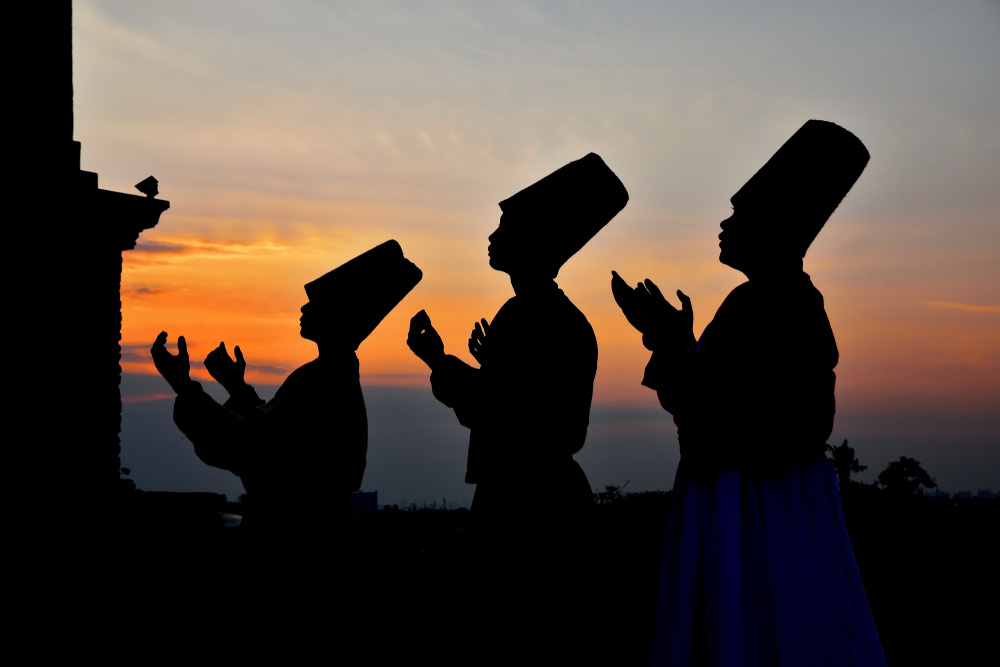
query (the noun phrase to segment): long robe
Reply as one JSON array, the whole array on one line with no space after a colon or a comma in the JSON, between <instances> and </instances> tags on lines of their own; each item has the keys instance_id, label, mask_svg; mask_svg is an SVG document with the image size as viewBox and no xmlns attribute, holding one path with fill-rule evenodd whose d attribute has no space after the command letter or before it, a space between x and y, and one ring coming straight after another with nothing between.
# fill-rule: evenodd
<instances>
[{"instance_id":1,"label":"long robe","mask_svg":"<svg viewBox=\"0 0 1000 667\"><path fill-rule=\"evenodd\" d=\"M584 446L597 364L597 340L587 319L552 282L536 292L522 293L507 301L490 323L481 366L478 370L451 356L430 376L435 397L454 409L460 423L471 429L466 481L477 485L472 510L479 545L470 594L475 620L469 631L478 650L492 654L500 665L503 659L536 661L539 665L581 652L580 635L586 635L587 586L582 579L588 572L587 535L594 502L591 488L584 472L572 456Z\"/></svg>"},{"instance_id":2,"label":"long robe","mask_svg":"<svg viewBox=\"0 0 1000 667\"><path fill-rule=\"evenodd\" d=\"M360 488L366 463L367 445L367 415L359 378L357 357L351 354L332 361L321 357L295 370L280 387L270 402L261 401L252 386L220 406L195 383L192 391L182 392L175 401L174 420L194 445L196 453L207 464L229 470L241 477L250 501L247 526L259 530L285 530L300 523L311 501L325 504L330 498L340 498Z\"/></svg>"},{"instance_id":3,"label":"long robe","mask_svg":"<svg viewBox=\"0 0 1000 667\"><path fill-rule=\"evenodd\" d=\"M655 665L884 665L884 659L844 523L837 480L823 453L833 425L835 368L839 356L820 293L804 273L791 281L746 283L733 290L699 340L690 358L670 358L657 351L650 360L643 383L656 390L663 405L674 414L682 451L669 513L654 649Z\"/></svg>"},{"instance_id":4,"label":"long robe","mask_svg":"<svg viewBox=\"0 0 1000 667\"><path fill-rule=\"evenodd\" d=\"M467 483L477 484L472 511L490 521L496 515L524 514L521 519L532 522L532 516L577 511L592 505L592 493L583 471L572 457L585 443L597 364L597 340L587 319L553 282L537 292L515 296L506 302L490 323L482 367L476 370L452 355L430 376L434 395L446 405L453 408L461 424L471 429L466 476Z\"/></svg>"},{"instance_id":5,"label":"long robe","mask_svg":"<svg viewBox=\"0 0 1000 667\"><path fill-rule=\"evenodd\" d=\"M374 609L375 601L360 520L348 496L360 487L366 463L367 443L367 418L356 356L351 352L335 356L323 356L293 371L270 400L264 403L250 386L220 406L196 383L178 395L174 407L174 420L193 444L197 455L207 464L234 472L242 479L248 498L242 527L248 549L245 562L237 565L252 609L266 622L307 636L309 627L324 623L325 613L344 614ZM311 609L322 609L324 613L314 614Z\"/></svg>"}]
</instances>

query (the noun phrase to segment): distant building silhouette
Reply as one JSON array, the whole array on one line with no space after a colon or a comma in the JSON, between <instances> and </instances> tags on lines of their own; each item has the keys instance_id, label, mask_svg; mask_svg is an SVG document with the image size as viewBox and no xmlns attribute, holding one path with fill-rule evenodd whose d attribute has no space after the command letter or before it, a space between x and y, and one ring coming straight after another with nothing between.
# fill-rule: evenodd
<instances>
[{"instance_id":1,"label":"distant building silhouette","mask_svg":"<svg viewBox=\"0 0 1000 667\"><path fill-rule=\"evenodd\" d=\"M378 495L377 491L367 492L359 490L350 494L350 500L358 511L364 511L369 512L378 510Z\"/></svg>"}]
</instances>

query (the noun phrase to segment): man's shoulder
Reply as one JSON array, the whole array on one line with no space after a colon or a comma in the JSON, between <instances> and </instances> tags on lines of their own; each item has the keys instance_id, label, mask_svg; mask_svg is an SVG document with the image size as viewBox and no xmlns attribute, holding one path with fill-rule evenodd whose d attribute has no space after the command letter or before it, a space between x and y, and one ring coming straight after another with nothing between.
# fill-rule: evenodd
<instances>
[{"instance_id":1,"label":"man's shoulder","mask_svg":"<svg viewBox=\"0 0 1000 667\"><path fill-rule=\"evenodd\" d=\"M352 358L344 360L328 360L321 357L313 360L294 370L285 380L279 388L275 398L304 387L312 388L325 386L332 387L347 385L353 386L359 382L357 358L352 354Z\"/></svg>"},{"instance_id":2,"label":"man's shoulder","mask_svg":"<svg viewBox=\"0 0 1000 667\"><path fill-rule=\"evenodd\" d=\"M305 381L316 379L323 375L322 368L319 359L315 359L294 370L290 373L281 386L292 385Z\"/></svg>"},{"instance_id":3,"label":"man's shoulder","mask_svg":"<svg viewBox=\"0 0 1000 667\"><path fill-rule=\"evenodd\" d=\"M497 318L524 320L541 327L559 327L563 334L574 332L593 337L593 329L585 315L561 289L556 289L541 298L523 299L517 296L507 301L497 314Z\"/></svg>"},{"instance_id":4,"label":"man's shoulder","mask_svg":"<svg viewBox=\"0 0 1000 667\"><path fill-rule=\"evenodd\" d=\"M509 333L516 332L517 338L522 339L526 336L539 338L550 337L564 345L593 347L596 352L596 336L592 327L585 315L565 294L562 290L554 290L542 298L526 299L516 296L507 301L490 324L491 330L503 331L505 339Z\"/></svg>"},{"instance_id":5,"label":"man's shoulder","mask_svg":"<svg viewBox=\"0 0 1000 667\"><path fill-rule=\"evenodd\" d=\"M590 336L593 336L593 329L589 321L583 312L560 290L559 294L561 298L559 302L560 307L554 310L557 316L565 318L568 324L576 328L582 332L589 332Z\"/></svg>"},{"instance_id":6,"label":"man's shoulder","mask_svg":"<svg viewBox=\"0 0 1000 667\"><path fill-rule=\"evenodd\" d=\"M720 311L725 310L782 308L787 309L791 307L799 309L804 308L823 309L824 301L822 294L813 284L808 274L802 273L791 279L773 282L744 282L734 288L727 296L720 307Z\"/></svg>"}]
</instances>

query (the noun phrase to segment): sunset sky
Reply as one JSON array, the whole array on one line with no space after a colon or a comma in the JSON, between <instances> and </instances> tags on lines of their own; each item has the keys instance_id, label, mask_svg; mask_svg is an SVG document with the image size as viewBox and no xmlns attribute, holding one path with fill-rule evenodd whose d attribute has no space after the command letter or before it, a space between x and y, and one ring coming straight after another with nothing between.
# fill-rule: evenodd
<instances>
[{"instance_id":1,"label":"sunset sky","mask_svg":"<svg viewBox=\"0 0 1000 667\"><path fill-rule=\"evenodd\" d=\"M243 492L237 477L202 465L171 420L169 387L152 369L147 350L160 329L187 336L197 376L207 378L199 360L222 340L242 348L251 366L247 377L268 397L289 372L315 356L315 346L297 336L303 284L386 239L395 238L425 278L359 349L371 431L365 490L379 490L380 502L469 502L474 488L462 483L468 433L431 395L426 368L405 347L408 318L426 308L451 353L472 361L465 344L477 318L491 318L512 292L507 277L488 268L485 241L500 217L497 202L571 160L596 151L623 181L631 194L628 206L562 269L557 281L594 327L601 348L590 434L579 459L594 487L631 481L628 490L670 489L678 457L674 425L639 381L648 355L614 303L609 286L612 268L632 282L650 276L669 294L679 287L693 298L697 334L742 275L718 263L718 223L730 213L729 197L810 117L833 121L854 132L870 149L871 164L806 256L805 268L823 294L841 353L833 445L847 438L867 470L866 482L900 455L918 458L945 491L1000 489L1000 41L1000 2L573 2L567 3L376 2L233 2L74 2L75 139L82 142L82 167L99 174L101 187L125 192L152 173L171 208L125 257L123 273L123 462L142 489Z\"/></svg>"}]
</instances>

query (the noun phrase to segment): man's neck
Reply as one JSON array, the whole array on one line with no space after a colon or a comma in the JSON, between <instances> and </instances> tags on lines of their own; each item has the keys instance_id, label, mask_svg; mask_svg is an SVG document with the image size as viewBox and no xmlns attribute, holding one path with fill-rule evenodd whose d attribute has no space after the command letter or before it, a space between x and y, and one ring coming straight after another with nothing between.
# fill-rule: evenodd
<instances>
[{"instance_id":1,"label":"man's neck","mask_svg":"<svg viewBox=\"0 0 1000 667\"><path fill-rule=\"evenodd\" d=\"M554 277L542 274L529 274L519 273L510 275L511 284L516 295L521 296L528 296L555 290L559 288L555 282Z\"/></svg>"}]
</instances>

